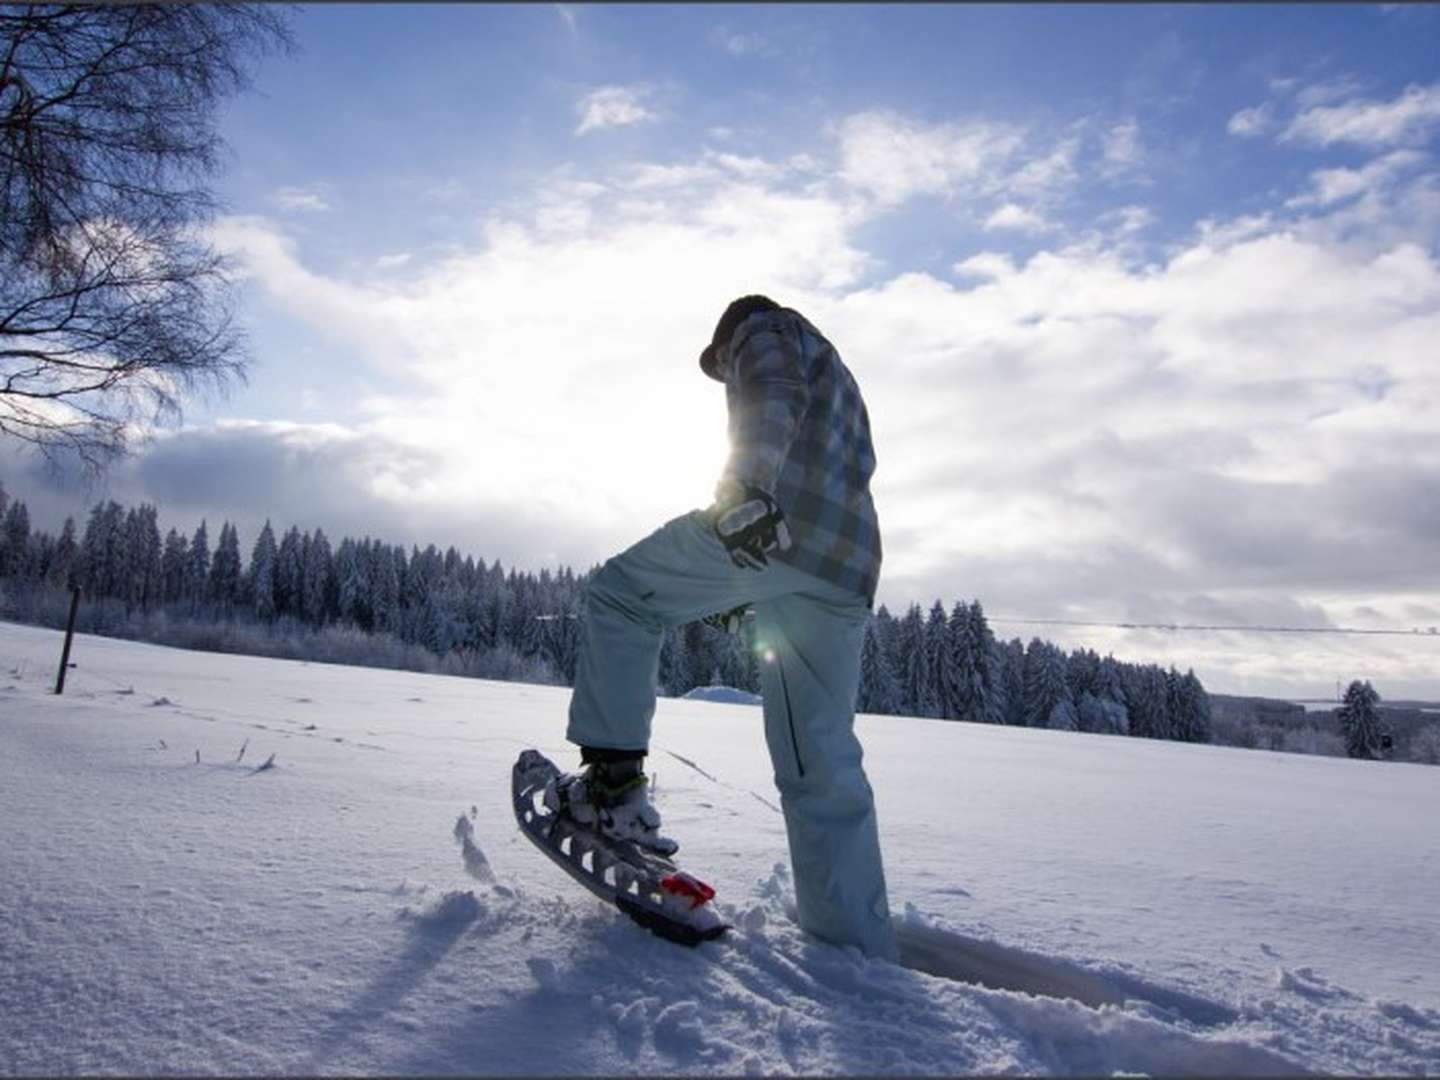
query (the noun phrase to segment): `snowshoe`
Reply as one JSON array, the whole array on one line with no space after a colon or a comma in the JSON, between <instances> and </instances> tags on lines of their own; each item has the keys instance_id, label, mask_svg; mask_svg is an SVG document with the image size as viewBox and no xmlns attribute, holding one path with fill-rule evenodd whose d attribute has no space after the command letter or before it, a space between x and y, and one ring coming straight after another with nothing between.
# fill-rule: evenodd
<instances>
[{"instance_id":1,"label":"snowshoe","mask_svg":"<svg viewBox=\"0 0 1440 1080\"><path fill-rule=\"evenodd\" d=\"M615 906L639 924L666 939L690 946L721 936L729 927L709 904L715 894L712 888L683 870L670 859L631 840L608 836L597 829L595 820L584 824L569 813L565 800L555 798L562 773L551 761L534 749L522 752L512 771L512 794L516 818L522 832L563 870L593 894ZM547 802L547 786L553 794Z\"/></svg>"}]
</instances>

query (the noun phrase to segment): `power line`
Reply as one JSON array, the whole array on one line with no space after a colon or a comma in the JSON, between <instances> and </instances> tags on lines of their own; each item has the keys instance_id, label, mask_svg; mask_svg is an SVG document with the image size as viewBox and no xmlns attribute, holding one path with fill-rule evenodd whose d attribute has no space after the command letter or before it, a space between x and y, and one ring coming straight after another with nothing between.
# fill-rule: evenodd
<instances>
[{"instance_id":1,"label":"power line","mask_svg":"<svg viewBox=\"0 0 1440 1080\"><path fill-rule=\"evenodd\" d=\"M1229 632L1291 634L1326 634L1368 636L1399 636L1433 638L1440 640L1440 628L1432 627L1421 629L1330 627L1299 627L1262 625L1113 622L1079 620L1019 618L986 614L987 622L1021 625L1060 626L1132 630L1154 630L1170 632ZM573 614L543 614L534 617L538 621L551 621L578 618Z\"/></svg>"},{"instance_id":2,"label":"power line","mask_svg":"<svg viewBox=\"0 0 1440 1080\"><path fill-rule=\"evenodd\" d=\"M1288 626L1114 622L1056 619L1013 618L986 614L987 620L994 623L1136 630L1155 630L1171 632L1230 632L1296 634L1335 634L1346 635L1432 637L1440 639L1440 628L1432 627L1423 630L1418 628L1406 629L1331 627L1292 627Z\"/></svg>"}]
</instances>

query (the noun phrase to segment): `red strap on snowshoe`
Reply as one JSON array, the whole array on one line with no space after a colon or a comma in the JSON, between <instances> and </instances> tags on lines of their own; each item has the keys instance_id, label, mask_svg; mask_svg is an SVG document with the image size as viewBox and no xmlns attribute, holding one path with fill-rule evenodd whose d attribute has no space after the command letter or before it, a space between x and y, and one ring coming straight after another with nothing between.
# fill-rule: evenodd
<instances>
[{"instance_id":1,"label":"red strap on snowshoe","mask_svg":"<svg viewBox=\"0 0 1440 1080\"><path fill-rule=\"evenodd\" d=\"M696 878L682 871L678 871L661 879L660 884L661 888L673 895L685 897L691 900L691 911L713 899L716 894L712 887Z\"/></svg>"}]
</instances>

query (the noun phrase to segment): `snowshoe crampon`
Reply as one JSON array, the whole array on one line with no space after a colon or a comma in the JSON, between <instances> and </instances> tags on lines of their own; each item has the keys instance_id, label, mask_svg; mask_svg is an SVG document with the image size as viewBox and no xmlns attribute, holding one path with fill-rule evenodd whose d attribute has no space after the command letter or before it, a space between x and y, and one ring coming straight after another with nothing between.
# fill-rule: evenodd
<instances>
[{"instance_id":1,"label":"snowshoe crampon","mask_svg":"<svg viewBox=\"0 0 1440 1080\"><path fill-rule=\"evenodd\" d=\"M611 839L546 806L543 796L547 783L560 774L560 770L537 750L525 750L512 770L512 791L515 814L522 832L563 870L597 897L611 903L639 924L667 939L691 946L719 937L728 927L708 903L716 895L710 886L682 870L671 860L627 842Z\"/></svg>"}]
</instances>

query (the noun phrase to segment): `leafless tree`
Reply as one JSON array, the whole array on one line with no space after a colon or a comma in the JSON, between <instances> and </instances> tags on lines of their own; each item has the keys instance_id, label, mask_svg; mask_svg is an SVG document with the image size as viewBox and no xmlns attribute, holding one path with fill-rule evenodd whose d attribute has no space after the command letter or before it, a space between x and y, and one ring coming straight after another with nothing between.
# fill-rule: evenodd
<instances>
[{"instance_id":1,"label":"leafless tree","mask_svg":"<svg viewBox=\"0 0 1440 1080\"><path fill-rule=\"evenodd\" d=\"M33 445L48 455L70 450L94 470L124 452L137 424L178 418L185 395L206 385L216 389L245 374L245 339L234 321L227 264L204 237L218 205L207 183L216 175L223 146L214 117L220 100L247 87L254 63L269 52L293 49L284 9L252 4L179 3L154 5L0 5L0 434Z\"/></svg>"}]
</instances>

